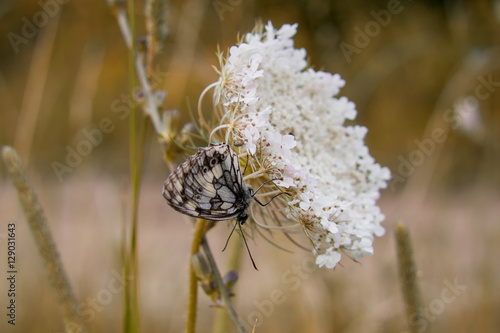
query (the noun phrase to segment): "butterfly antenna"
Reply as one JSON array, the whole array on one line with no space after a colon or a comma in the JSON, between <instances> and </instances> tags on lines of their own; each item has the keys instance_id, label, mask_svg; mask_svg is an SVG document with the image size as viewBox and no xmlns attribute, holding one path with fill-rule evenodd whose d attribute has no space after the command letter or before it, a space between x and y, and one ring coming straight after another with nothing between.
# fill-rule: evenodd
<instances>
[{"instance_id":1,"label":"butterfly antenna","mask_svg":"<svg viewBox=\"0 0 500 333\"><path fill-rule=\"evenodd\" d=\"M236 227L237 223L235 223L233 228L229 236L223 249L222 252L224 252L227 247L229 241ZM239 225L239 222L238 223Z\"/></svg>"},{"instance_id":2,"label":"butterfly antenna","mask_svg":"<svg viewBox=\"0 0 500 333\"><path fill-rule=\"evenodd\" d=\"M268 180L261 184L257 190L252 193L252 197L256 194L261 190L263 186L270 182L272 182L276 180L279 180L277 179L272 179Z\"/></svg>"},{"instance_id":3,"label":"butterfly antenna","mask_svg":"<svg viewBox=\"0 0 500 333\"><path fill-rule=\"evenodd\" d=\"M288 194L286 193L282 192L280 193L275 195L264 204L259 200L255 197L252 198L261 206L264 207L268 205L273 199L283 194Z\"/></svg>"},{"instance_id":4,"label":"butterfly antenna","mask_svg":"<svg viewBox=\"0 0 500 333\"><path fill-rule=\"evenodd\" d=\"M255 263L250 251L245 237L243 231L241 227L241 223L239 220L238 223L240 228L239 229L243 238L244 242L246 247L251 260L254 268L255 270L259 271Z\"/></svg>"}]
</instances>

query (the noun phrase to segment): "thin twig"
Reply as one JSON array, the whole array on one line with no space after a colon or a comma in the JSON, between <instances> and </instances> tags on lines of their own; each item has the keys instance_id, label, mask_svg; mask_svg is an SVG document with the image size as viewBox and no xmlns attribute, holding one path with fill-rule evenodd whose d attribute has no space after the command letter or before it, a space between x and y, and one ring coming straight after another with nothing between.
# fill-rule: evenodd
<instances>
[{"instance_id":1,"label":"thin twig","mask_svg":"<svg viewBox=\"0 0 500 333\"><path fill-rule=\"evenodd\" d=\"M404 224L399 221L396 225L395 235L396 240L400 279L403 295L406 307L407 316L410 332L415 333L419 332L420 333L425 332L426 327L422 327L417 323L421 323L423 319L420 311L422 303L417 278L417 269L415 264L408 230Z\"/></svg>"},{"instance_id":2,"label":"thin twig","mask_svg":"<svg viewBox=\"0 0 500 333\"><path fill-rule=\"evenodd\" d=\"M112 7L112 8L121 30L128 48L134 52L135 66L137 77L141 86L142 93L144 96L145 105L144 106L144 111L150 118L156 133L161 135L163 128L157 105L147 73L145 66L145 61L143 52L139 52L132 49L133 45L132 41L133 35L127 19L126 11L122 8L118 7ZM160 82L156 82L157 85Z\"/></svg>"},{"instance_id":3,"label":"thin twig","mask_svg":"<svg viewBox=\"0 0 500 333\"><path fill-rule=\"evenodd\" d=\"M246 330L243 324L237 314L230 298L229 293L224 284L214 259L207 242L205 238L203 238L202 244L205 254L210 266L211 266L215 281L219 289L222 301L226 310L236 326L239 333L246 333Z\"/></svg>"},{"instance_id":4,"label":"thin twig","mask_svg":"<svg viewBox=\"0 0 500 333\"><path fill-rule=\"evenodd\" d=\"M235 237L233 241L227 261L226 267L226 271L239 271L241 262L242 244L242 237ZM228 312L223 309L218 309L217 311L212 330L212 333L219 333L228 332L229 317Z\"/></svg>"},{"instance_id":5,"label":"thin twig","mask_svg":"<svg viewBox=\"0 0 500 333\"><path fill-rule=\"evenodd\" d=\"M197 310L197 290L198 282L196 274L190 259L189 272L189 288L188 305L186 323L186 333L194 333L195 331ZM191 245L191 250L190 257L198 253L203 237L205 230L206 223L207 221L203 219L197 219L195 224L195 228Z\"/></svg>"},{"instance_id":6,"label":"thin twig","mask_svg":"<svg viewBox=\"0 0 500 333\"><path fill-rule=\"evenodd\" d=\"M7 170L18 192L20 201L39 252L43 260L48 277L49 282L56 296L64 318L66 332L86 332L86 326L77 311L77 302L72 292L70 284L57 251L56 246L53 240L42 208L33 190L29 184L22 162L15 150L9 146L2 147L2 157L7 167Z\"/></svg>"},{"instance_id":7,"label":"thin twig","mask_svg":"<svg viewBox=\"0 0 500 333\"><path fill-rule=\"evenodd\" d=\"M142 92L145 100L144 111L150 118L153 126L157 134L161 134L163 130L163 126L158 110L158 106L155 99L151 85L148 79L146 70L144 66L145 63L144 54L143 52L137 52L135 61L136 73L142 88ZM157 81L156 84L160 84Z\"/></svg>"}]
</instances>

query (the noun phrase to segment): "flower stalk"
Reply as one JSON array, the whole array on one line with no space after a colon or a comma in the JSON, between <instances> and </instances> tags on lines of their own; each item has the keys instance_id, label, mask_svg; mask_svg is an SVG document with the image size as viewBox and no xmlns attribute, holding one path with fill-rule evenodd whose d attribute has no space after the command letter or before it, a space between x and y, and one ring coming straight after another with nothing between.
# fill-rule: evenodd
<instances>
[{"instance_id":1,"label":"flower stalk","mask_svg":"<svg viewBox=\"0 0 500 333\"><path fill-rule=\"evenodd\" d=\"M188 303L187 314L185 330L186 333L194 333L195 331L197 312L197 300L198 280L192 263L190 260L189 269L189 280ZM197 254L201 245L204 235L207 222L205 219L197 219L195 225L193 236L191 244L191 250L190 257Z\"/></svg>"},{"instance_id":2,"label":"flower stalk","mask_svg":"<svg viewBox=\"0 0 500 333\"><path fill-rule=\"evenodd\" d=\"M86 326L78 311L77 301L76 301L53 239L43 210L34 191L30 185L21 160L15 150L9 146L2 147L2 157L13 183L17 190L22 207L39 253L42 257L50 285L56 297L64 319L66 332L87 332Z\"/></svg>"},{"instance_id":3,"label":"flower stalk","mask_svg":"<svg viewBox=\"0 0 500 333\"><path fill-rule=\"evenodd\" d=\"M209 247L208 243L205 238L202 239L202 245L204 252L209 264L212 269L214 278L220 293L223 305L227 312L229 316L232 320L236 326L238 333L246 333L246 330L243 324L235 310L233 305L228 291L223 281L214 259Z\"/></svg>"},{"instance_id":4,"label":"flower stalk","mask_svg":"<svg viewBox=\"0 0 500 333\"><path fill-rule=\"evenodd\" d=\"M407 320L409 324L410 332L415 333L419 332L420 333L424 332L423 328L417 325L411 325L411 323L418 323L423 320L420 309L422 304L420 292L417 280L417 268L415 263L408 229L401 221L396 224L395 234L400 282L406 307Z\"/></svg>"},{"instance_id":5,"label":"flower stalk","mask_svg":"<svg viewBox=\"0 0 500 333\"><path fill-rule=\"evenodd\" d=\"M232 271L237 272L239 271L241 262L241 255L243 247L242 241L242 237L234 237L231 247L228 249L230 252L227 259L226 270L228 272ZM228 331L229 321L230 318L228 312L223 309L217 310L217 311L212 330L212 333L223 333Z\"/></svg>"}]
</instances>

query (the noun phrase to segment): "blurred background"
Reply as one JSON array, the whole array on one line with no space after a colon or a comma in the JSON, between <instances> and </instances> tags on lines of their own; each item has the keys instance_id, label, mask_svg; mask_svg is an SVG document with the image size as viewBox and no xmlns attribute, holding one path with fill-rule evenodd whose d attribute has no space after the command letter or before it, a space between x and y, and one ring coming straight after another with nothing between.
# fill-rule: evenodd
<instances>
[{"instance_id":1,"label":"blurred background","mask_svg":"<svg viewBox=\"0 0 500 333\"><path fill-rule=\"evenodd\" d=\"M166 22L169 31L163 50L155 59L156 89L168 92L163 108L179 110L185 123L205 86L219 79L212 66L218 66L216 46L225 51L254 26L257 20L272 21L275 27L298 22L295 46L305 48L312 68L340 74L347 82L341 93L357 104L358 116L354 123L369 127L366 142L377 162L392 169L393 179L378 201L385 215L386 236L375 240L375 255L357 263L345 258L335 271L315 268L311 254L277 238L278 243L294 252L284 252L257 238L249 243L260 271L254 271L248 258L244 256L234 299L236 309L248 327L259 317L257 332L404 332L408 330L396 263L394 224L404 220L412 236L423 302L423 321L413 324L432 332L497 332L500 325L500 193L498 128L500 124L500 1L327 1L169 0ZM91 332L119 332L122 326L123 292L120 282L123 267L121 249L129 189L129 93L127 49L115 18L105 1L0 1L0 144L14 145L26 164L27 172L43 206L61 257ZM162 185L169 173L152 127L148 128L139 213L139 249L141 326L144 332L179 332L183 330L187 295L188 254L192 231L190 220L168 208L161 195ZM17 224L18 303L16 327L8 326L2 310L1 332L63 332L63 322L15 191L0 163L0 265L0 308L6 309L7 223ZM230 229L223 221L207 235L220 267L224 266L228 253L220 253ZM198 331L209 332L216 311L207 296L200 294ZM68 155L100 125L108 129L82 155L67 162ZM136 1L137 35L145 33L144 2ZM275 292L283 294L278 303L272 300Z\"/></svg>"}]
</instances>

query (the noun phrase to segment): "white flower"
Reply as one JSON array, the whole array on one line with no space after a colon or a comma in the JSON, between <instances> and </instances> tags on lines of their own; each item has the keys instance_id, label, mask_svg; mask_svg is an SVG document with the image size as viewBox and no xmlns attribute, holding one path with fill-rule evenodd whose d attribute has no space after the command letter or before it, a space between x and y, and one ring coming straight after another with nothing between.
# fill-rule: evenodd
<instances>
[{"instance_id":1,"label":"white flower","mask_svg":"<svg viewBox=\"0 0 500 333\"><path fill-rule=\"evenodd\" d=\"M312 198L313 200L313 195L310 191L302 193L300 195L301 202L300 200L299 206L302 210L306 211L310 209Z\"/></svg>"},{"instance_id":2,"label":"white flower","mask_svg":"<svg viewBox=\"0 0 500 333\"><path fill-rule=\"evenodd\" d=\"M247 126L243 131L245 143L245 148L249 153L250 155L254 155L256 151L256 143L257 143L260 136L260 134L257 128L253 126Z\"/></svg>"},{"instance_id":3,"label":"white flower","mask_svg":"<svg viewBox=\"0 0 500 333\"><path fill-rule=\"evenodd\" d=\"M316 259L316 263L319 267L323 267L324 266L327 268L334 268L340 260L341 258L341 254L337 251L335 251L330 248L329 247L324 254L319 254Z\"/></svg>"},{"instance_id":4,"label":"white flower","mask_svg":"<svg viewBox=\"0 0 500 333\"><path fill-rule=\"evenodd\" d=\"M346 248L346 250L350 253L351 257L355 259L359 259L368 254L368 255L372 255L373 253L372 239L367 238L363 238L358 240L354 241L352 245Z\"/></svg>"},{"instance_id":5,"label":"white flower","mask_svg":"<svg viewBox=\"0 0 500 333\"><path fill-rule=\"evenodd\" d=\"M391 172L374 161L363 141L368 129L362 126L344 126L345 120L354 120L357 114L355 104L344 97L335 97L346 82L338 75L307 68L306 50L293 48L297 24L291 25L285 24L278 31L268 22L264 32L247 34L243 43L231 47L227 59L221 60L220 79L215 85L214 98L221 122L212 133L214 137L230 142L241 142L240 151L247 151L250 174L245 176L246 180L257 186L269 179L276 180L266 185L258 195L271 196L281 191L287 194L275 199L273 214L268 214L269 220L280 218L279 225L299 223L313 246L313 252L317 254L316 263L321 267L334 268L341 258L341 251L356 259L373 253L373 238L385 234L381 223L385 218L376 204L381 188L385 188Z\"/></svg>"}]
</instances>

